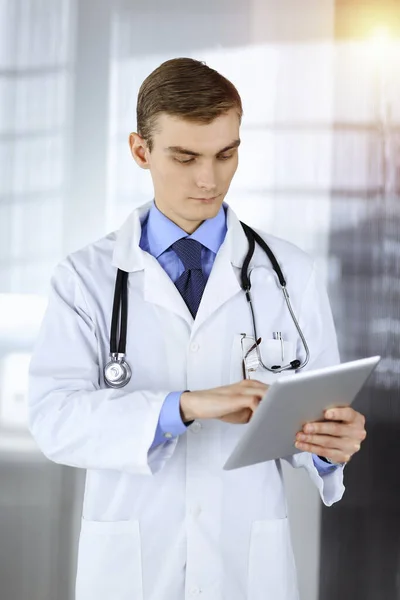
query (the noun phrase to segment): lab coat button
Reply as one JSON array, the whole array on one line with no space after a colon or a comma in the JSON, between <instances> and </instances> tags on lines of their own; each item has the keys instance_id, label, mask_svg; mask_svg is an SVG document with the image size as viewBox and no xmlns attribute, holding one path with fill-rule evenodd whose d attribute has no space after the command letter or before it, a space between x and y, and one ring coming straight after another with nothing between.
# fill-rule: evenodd
<instances>
[{"instance_id":1,"label":"lab coat button","mask_svg":"<svg viewBox=\"0 0 400 600\"><path fill-rule=\"evenodd\" d=\"M202 426L201 422L195 421L189 428L191 432L196 433L197 433L201 430Z\"/></svg>"},{"instance_id":2,"label":"lab coat button","mask_svg":"<svg viewBox=\"0 0 400 600\"><path fill-rule=\"evenodd\" d=\"M193 596L201 594L201 589L198 587L193 587L189 590L189 594Z\"/></svg>"},{"instance_id":3,"label":"lab coat button","mask_svg":"<svg viewBox=\"0 0 400 600\"><path fill-rule=\"evenodd\" d=\"M196 352L198 351L200 346L199 345L198 343L194 342L193 342L190 347L190 349L192 352Z\"/></svg>"}]
</instances>

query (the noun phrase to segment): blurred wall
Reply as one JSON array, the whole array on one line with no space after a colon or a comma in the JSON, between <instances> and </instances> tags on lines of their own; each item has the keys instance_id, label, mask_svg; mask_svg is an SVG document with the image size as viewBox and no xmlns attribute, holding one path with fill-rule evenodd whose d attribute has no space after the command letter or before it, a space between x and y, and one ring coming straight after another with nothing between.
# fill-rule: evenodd
<instances>
[{"instance_id":1,"label":"blurred wall","mask_svg":"<svg viewBox=\"0 0 400 600\"><path fill-rule=\"evenodd\" d=\"M368 436L361 452L346 467L347 491L341 503L322 513L320 599L334 600L338 598L393 599L400 597L400 494L396 476L400 453L400 326L400 40L400 3L388 0L378 3L357 3L352 0L348 3L340 2L336 14L335 32L338 41L335 62L335 131L329 253L335 261L338 277L330 288L340 340L342 361L381 353L382 360L377 370L357 399L355 406L366 416ZM339 168L346 161L347 169Z\"/></svg>"},{"instance_id":2,"label":"blurred wall","mask_svg":"<svg viewBox=\"0 0 400 600\"><path fill-rule=\"evenodd\" d=\"M381 508L381 489L385 489L386 505L393 507L388 455L395 456L396 425L390 425L391 437L387 436L394 396L398 393L398 321L397 250L398 114L396 66L382 71L388 55L398 57L398 46L360 40L357 44L334 39L335 11L333 0L303 0L300 11L297 0L225 0L205 2L109 0L0 0L0 540L0 566L1 600L72 600L83 479L84 473L51 464L39 454L26 429L26 375L30 352L45 305L49 278L55 265L64 255L118 227L133 208L152 198L150 176L136 167L129 156L128 133L135 128L135 105L139 84L150 71L168 58L185 54L205 61L231 79L242 94L244 106L240 166L227 199L243 220L295 242L318 259L321 275L329 285L343 359L381 352L387 357L375 381L388 410L379 413L381 454L374 441L346 468L347 496L341 506L322 512L322 559L320 563L320 500L302 472L285 471L290 515L302 600L317 600L320 586L320 598L357 597L355 584L366 580L365 567L374 561L377 573L385 564L394 586L397 537L392 535L391 560L376 551L355 564L344 560L346 543L356 542L372 512L365 512L353 529L354 512L374 493L376 513ZM378 414L371 410L375 387L360 404L368 413L372 428ZM368 464L378 455L373 480ZM375 520L375 532L383 531Z\"/></svg>"},{"instance_id":3,"label":"blurred wall","mask_svg":"<svg viewBox=\"0 0 400 600\"><path fill-rule=\"evenodd\" d=\"M41 456L27 432L26 423L26 394L29 357L45 305L49 275L55 264L64 254L63 216L67 195L69 143L72 107L71 98L73 68L73 5L66 0L57 2L1 1L0 7L0 576L2 600L50 600L71 598L71 517L75 500L72 484L73 473L51 464Z\"/></svg>"}]
</instances>

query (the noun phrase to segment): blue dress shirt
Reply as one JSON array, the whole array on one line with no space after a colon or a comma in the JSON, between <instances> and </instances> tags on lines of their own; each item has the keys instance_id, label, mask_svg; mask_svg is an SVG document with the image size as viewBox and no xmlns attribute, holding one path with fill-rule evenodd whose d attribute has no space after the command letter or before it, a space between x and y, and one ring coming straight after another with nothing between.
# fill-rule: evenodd
<instances>
[{"instance_id":1,"label":"blue dress shirt","mask_svg":"<svg viewBox=\"0 0 400 600\"><path fill-rule=\"evenodd\" d=\"M146 218L142 224L142 232L140 242L140 248L155 257L174 283L184 271L184 266L175 252L171 249L171 245L178 240L187 237L195 240L201 243L203 247L201 256L203 273L207 281L217 253L224 240L227 231L225 206L222 206L216 216L203 222L201 226L190 236L162 213L161 213L154 202ZM176 437L186 432L187 428L181 417L180 408L180 399L182 391L169 393L164 402L161 410L154 440L151 447L167 442L166 433ZM320 474L332 471L336 467L326 463L314 455L313 460Z\"/></svg>"}]
</instances>

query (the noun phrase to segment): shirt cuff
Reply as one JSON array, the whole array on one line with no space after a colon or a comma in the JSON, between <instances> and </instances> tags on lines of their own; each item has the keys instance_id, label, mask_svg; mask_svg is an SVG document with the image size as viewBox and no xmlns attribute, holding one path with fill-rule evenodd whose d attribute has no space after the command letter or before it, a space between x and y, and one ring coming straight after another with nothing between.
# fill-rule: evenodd
<instances>
[{"instance_id":1,"label":"shirt cuff","mask_svg":"<svg viewBox=\"0 0 400 600\"><path fill-rule=\"evenodd\" d=\"M180 400L182 392L172 392L167 395L161 409L154 439L151 448L159 445L186 432L187 426L182 420L180 410Z\"/></svg>"},{"instance_id":2,"label":"shirt cuff","mask_svg":"<svg viewBox=\"0 0 400 600\"><path fill-rule=\"evenodd\" d=\"M333 465L324 461L316 455L312 454L314 464L318 471L320 475L323 475L331 472L337 469L337 465Z\"/></svg>"}]
</instances>

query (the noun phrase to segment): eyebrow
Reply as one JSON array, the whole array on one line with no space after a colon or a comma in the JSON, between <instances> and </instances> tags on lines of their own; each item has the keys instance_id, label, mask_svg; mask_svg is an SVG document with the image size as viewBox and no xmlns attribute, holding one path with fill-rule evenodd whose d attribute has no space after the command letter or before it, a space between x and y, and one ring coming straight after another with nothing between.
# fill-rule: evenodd
<instances>
[{"instance_id":1,"label":"eyebrow","mask_svg":"<svg viewBox=\"0 0 400 600\"><path fill-rule=\"evenodd\" d=\"M180 146L171 146L167 148L166 147L166 151L172 153L188 155L198 157L202 155L189 149L184 148ZM241 141L242 140L238 139L233 142L227 146L217 152L216 155L217 156L223 153L236 148L240 146Z\"/></svg>"}]
</instances>

